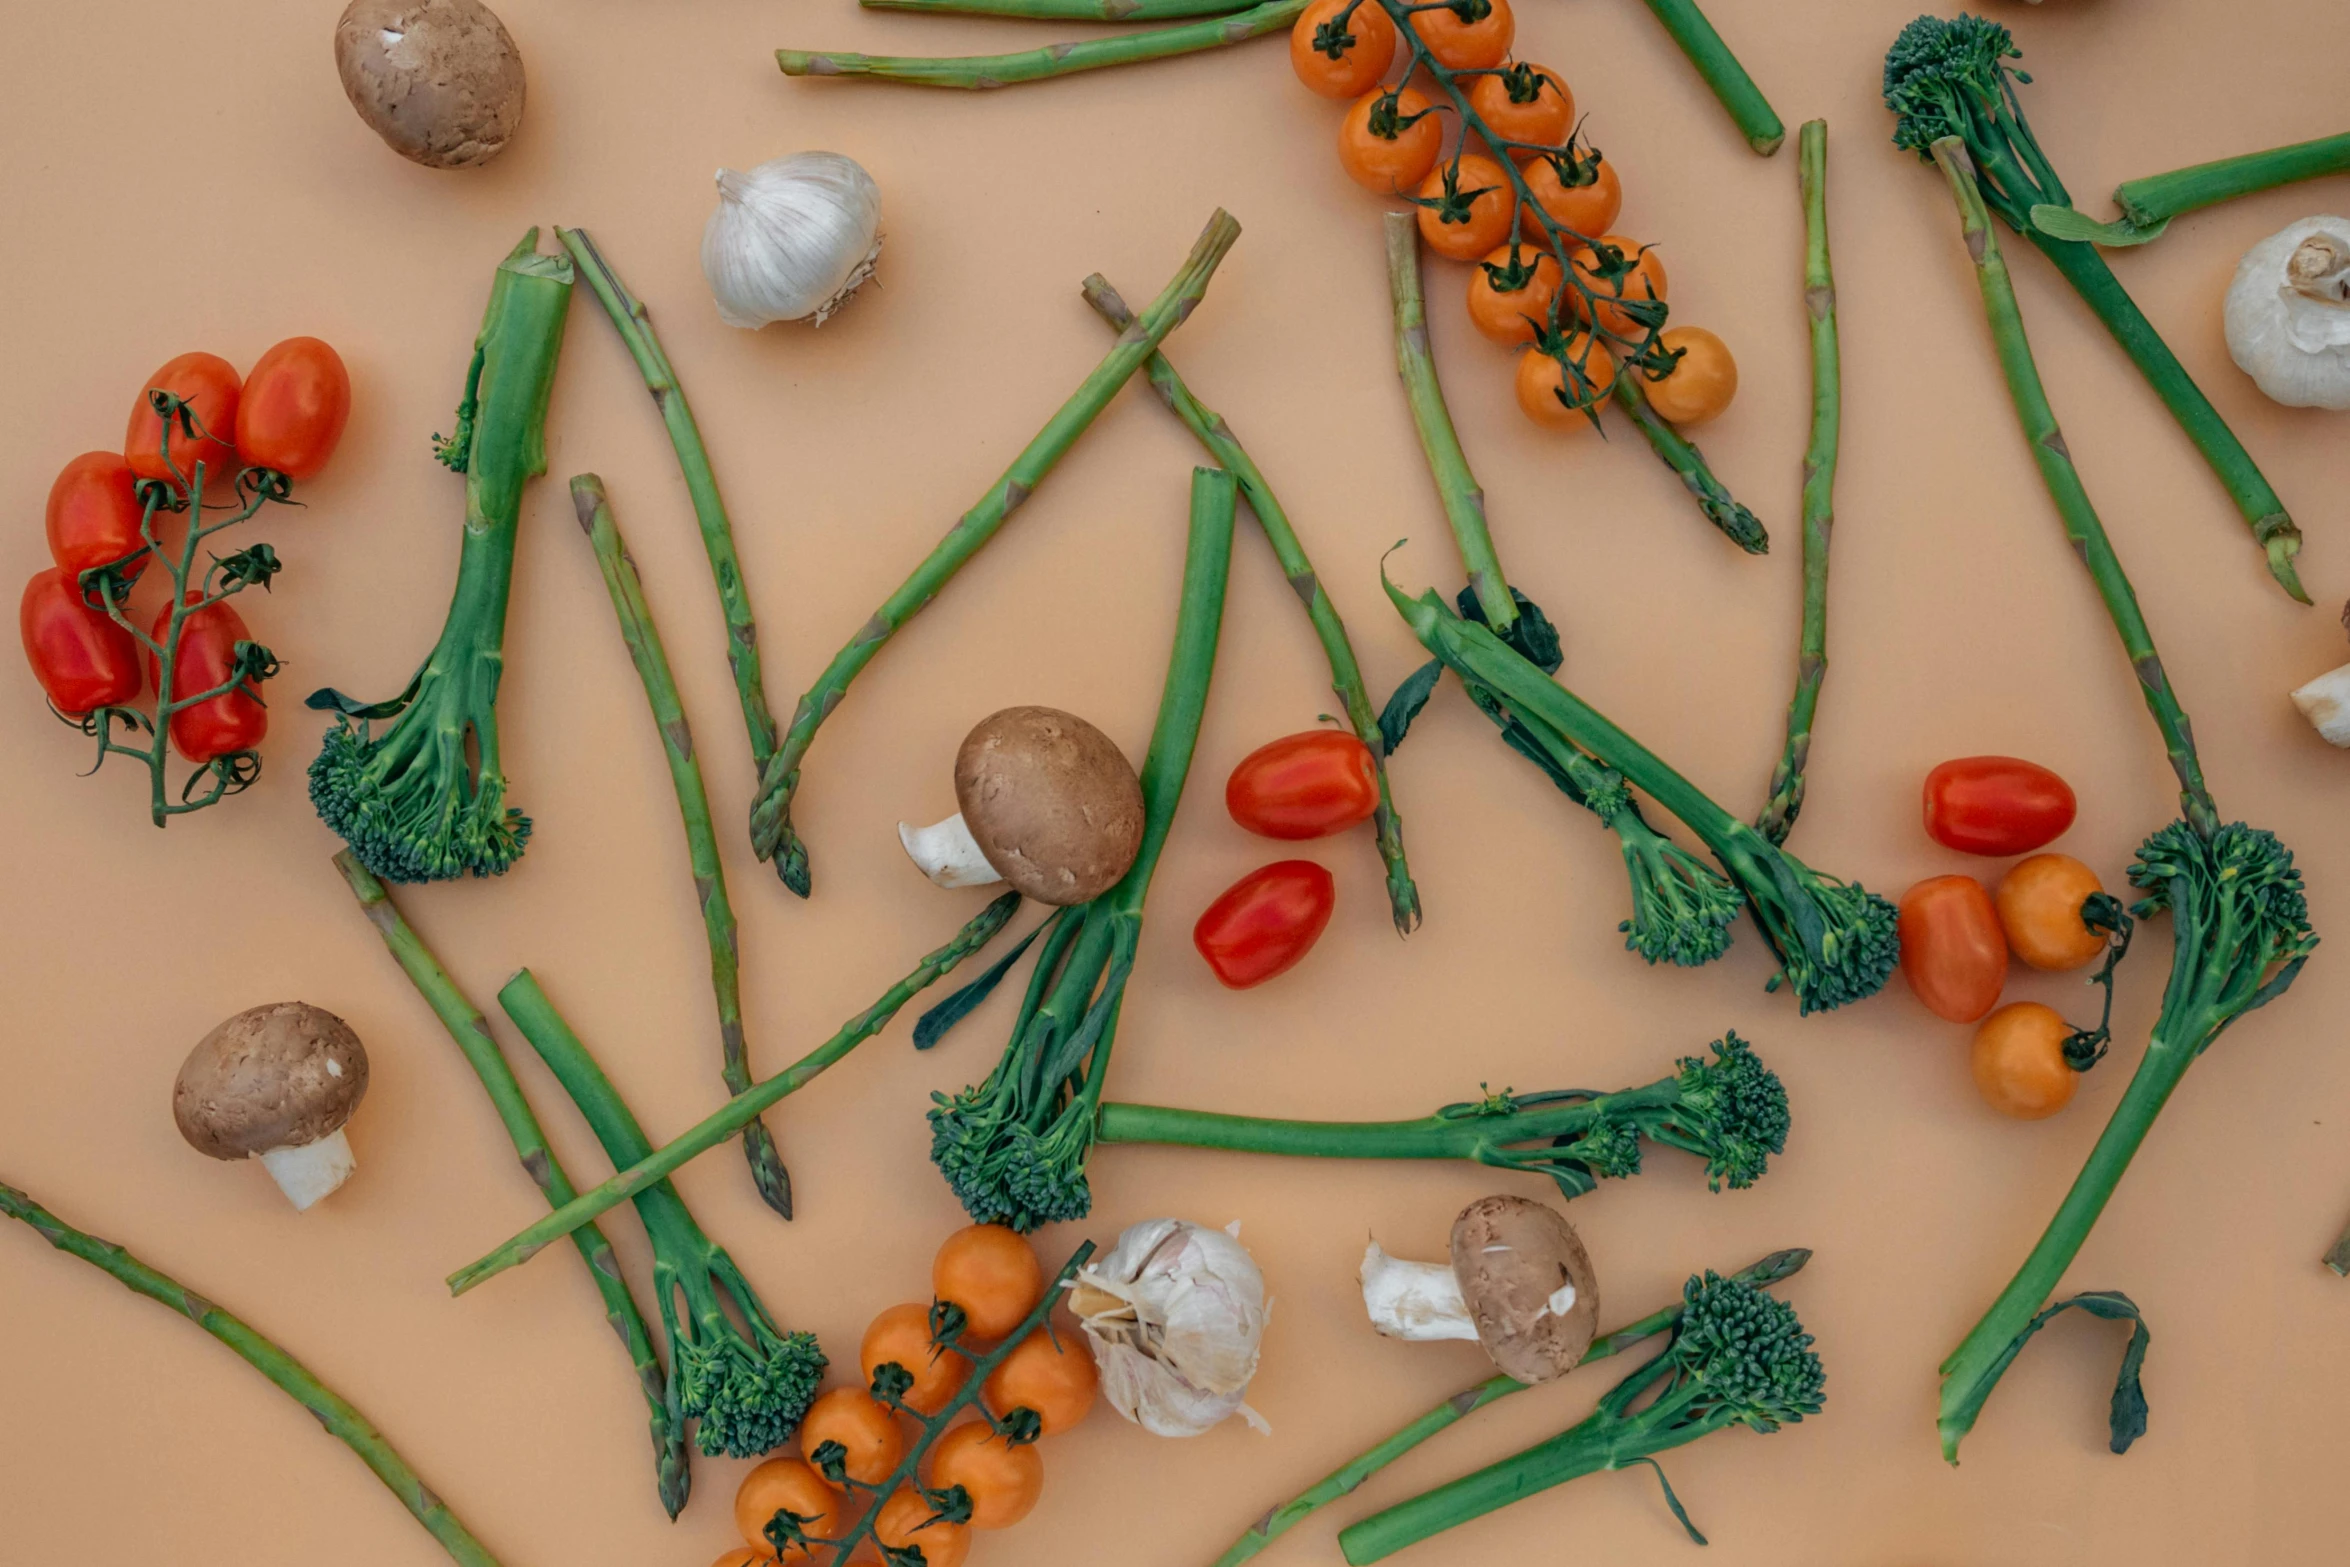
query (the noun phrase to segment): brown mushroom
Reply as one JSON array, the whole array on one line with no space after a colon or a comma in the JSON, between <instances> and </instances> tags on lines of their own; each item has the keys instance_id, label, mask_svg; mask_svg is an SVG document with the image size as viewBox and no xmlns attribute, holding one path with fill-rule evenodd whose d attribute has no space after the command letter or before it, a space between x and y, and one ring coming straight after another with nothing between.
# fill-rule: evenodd
<instances>
[{"instance_id":1,"label":"brown mushroom","mask_svg":"<svg viewBox=\"0 0 2350 1567\"><path fill-rule=\"evenodd\" d=\"M1450 1265L1392 1258L1373 1241L1360 1272L1366 1307L1376 1330L1389 1336L1415 1340L1476 1339L1499 1370L1521 1382L1538 1383L1562 1375L1580 1361L1595 1335L1598 1309L1597 1277L1579 1237L1567 1220L1547 1205L1514 1196L1488 1196L1466 1207L1452 1226Z\"/></svg>"},{"instance_id":2,"label":"brown mushroom","mask_svg":"<svg viewBox=\"0 0 2350 1567\"><path fill-rule=\"evenodd\" d=\"M343 1127L366 1091L370 1071L364 1046L341 1018L304 1002L284 1002L248 1009L219 1024L194 1047L180 1069L173 1091L173 1115L186 1142L208 1157L231 1161L256 1155L297 1210L305 1210L341 1185L356 1167Z\"/></svg>"},{"instance_id":3,"label":"brown mushroom","mask_svg":"<svg viewBox=\"0 0 2350 1567\"><path fill-rule=\"evenodd\" d=\"M505 148L520 122L526 90L520 53L500 19L478 0L351 0L335 26L335 56L341 82L359 116L397 153L428 168L455 169L485 164Z\"/></svg>"},{"instance_id":4,"label":"brown mushroom","mask_svg":"<svg viewBox=\"0 0 2350 1567\"><path fill-rule=\"evenodd\" d=\"M923 830L900 823L900 841L929 878L943 887L973 886L1001 879L1026 896L1050 905L1076 905L1100 896L1125 875L1140 849L1144 814L1140 783L1131 765L1108 736L1079 717L1053 708L1026 706L999 710L974 727L959 749L954 775L959 814Z\"/></svg>"}]
</instances>

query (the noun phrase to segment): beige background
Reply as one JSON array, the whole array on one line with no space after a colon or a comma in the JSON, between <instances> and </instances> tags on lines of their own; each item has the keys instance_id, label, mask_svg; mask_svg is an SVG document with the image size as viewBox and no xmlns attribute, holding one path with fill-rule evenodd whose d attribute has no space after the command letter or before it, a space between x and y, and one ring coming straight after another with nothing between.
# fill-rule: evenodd
<instances>
[{"instance_id":1,"label":"beige background","mask_svg":"<svg viewBox=\"0 0 2350 1567\"><path fill-rule=\"evenodd\" d=\"M11 293L0 387L0 576L45 566L37 516L52 473L116 437L140 375L201 346L246 365L274 340L316 332L352 369L355 414L306 512L271 521L287 568L255 634L286 659L266 778L251 795L157 834L127 770L84 781L82 743L54 725L22 673L5 683L0 1175L245 1313L367 1409L508 1562L701 1565L732 1540L727 1505L742 1464L699 1464L692 1510L674 1528L651 1497L639 1404L574 1262L553 1256L454 1303L438 1283L541 1206L477 1088L327 865L334 844L302 797L320 723L297 702L317 684L388 693L441 624L459 488L433 464L495 260L531 222L589 226L659 316L736 514L782 711L1097 358L1105 338L1074 286L1096 268L1147 298L1214 205L1246 225L1173 357L1227 411L1287 500L1382 692L1418 660L1376 592L1375 559L1399 535L1401 580L1456 580L1392 370L1376 204L1332 165L1333 108L1291 80L1279 43L979 97L782 80L775 44L952 53L1054 38L1016 25L860 14L844 2L505 0L528 63L530 103L510 152L465 176L414 169L363 130L329 69L330 0L10 7L0 267ZM2301 853L2330 941L2282 1004L2225 1039L2156 1131L2071 1281L2130 1290L2153 1314L2152 1433L2126 1460L2104 1450L2114 1329L2052 1327L2004 1388L1954 1472L1933 1444L1934 1365L2019 1260L2116 1097L2155 1009L2167 931L2126 972L2116 1054L2064 1117L2038 1126L1994 1118L1974 1097L1962 1030L1931 1019L1901 988L1827 1019L1765 994L1766 947L1744 926L1732 956L1699 974L1649 970L1622 951L1614 848L1446 691L1397 761L1427 927L1398 945L1366 838L1308 847L1340 881L1342 906L1302 969L1253 995L1212 983L1185 939L1204 902L1275 849L1243 835L1217 805L1225 772L1327 706L1319 654L1258 538L1238 547L1220 681L1153 903L1112 1087L1119 1097L1332 1117L1416 1114L1472 1092L1644 1081L1728 1025L1759 1041L1796 1114L1793 1148L1759 1189L1710 1197L1689 1161L1661 1156L1572 1210L1602 1269L1610 1320L1668 1299L1681 1276L1804 1243L1819 1259L1790 1289L1830 1366L1825 1416L1768 1440L1734 1432L1681 1453L1670 1469L1715 1556L1736 1564L2288 1563L2337 1557L2330 1500L2350 1396L2350 1289L2315 1264L2350 1205L2346 760L2322 746L2282 694L2343 654L2332 608L2350 589L2342 424L2267 405L2228 363L2217 323L2234 260L2253 240L2306 212L2350 202L2342 182L2247 200L2116 263L2308 528L2306 611L2270 587L2239 522L2154 398L2036 260L2019 266L2035 340L2068 436L2130 564L2229 813L2274 827ZM613 333L581 291L550 431L552 471L528 498L502 713L515 796L537 819L526 861L497 882L400 894L402 905L480 1003L528 962L599 1050L655 1133L680 1129L716 1101L710 997L661 758L561 483L588 467L608 478L698 724L742 924L755 1063L773 1070L857 1009L975 905L924 886L890 833L945 812L948 756L981 713L1015 701L1092 715L1139 754L1172 626L1188 435L1130 390L990 551L869 671L813 756L800 819L815 846L818 896L790 899L743 851L750 780L717 615L671 455ZM2155 734L2024 457L1938 180L1886 145L1880 54L1911 6L1715 0L1713 10L1792 125L1823 113L1832 125L1846 447L1830 676L1804 858L1896 893L1960 862L1925 839L1916 782L1934 761L1979 750L2024 752L2079 787L2080 824L2061 845L2118 880L2132 846L2173 811ZM1510 406L1505 363L1452 304L1463 274L1432 269L1439 357L1511 571L1565 630L1567 676L1735 808L1760 799L1786 693L1796 616L1795 477L1807 412L1793 151L1757 161L1630 0L1528 0L1523 52L1568 74L1628 189L1625 225L1668 257L1678 317L1735 345L1746 392L1704 436L1720 471L1774 528L1763 561L1708 531L1629 432L1559 441ZM1169 1211L1239 1221L1278 1299L1254 1400L1276 1433L1237 1426L1174 1446L1107 1416L1055 1443L1045 1502L1017 1533L983 1540L973 1559L1189 1565L1208 1560L1266 1505L1481 1373L1471 1348L1376 1339L1361 1322L1352 1271L1365 1236L1431 1255L1462 1202L1502 1183L1471 1169L1270 1162L1179 1151L1105 1151L1092 1222L1039 1238L1054 1254ZM184 1324L13 1229L0 1235L0 1559L427 1565L432 1542L310 1420ZM2345 60L2322 0L2094 0L2008 10L2044 83L2032 121L2087 205L2121 178L2336 129ZM694 1164L680 1185L788 1319L849 1360L867 1317L924 1291L929 1252L961 1215L924 1157L930 1091L972 1081L1001 1046L1001 1004L918 1058L900 1026L777 1117L805 1215L787 1229L759 1207L731 1152ZM227 1012L299 996L346 1016L370 1044L376 1080L353 1135L362 1173L297 1219L256 1170L198 1159L173 1133L166 1092L178 1060ZM855 155L885 191L881 283L823 331L721 327L694 262L712 168L829 146ZM1643 1475L1591 1478L1425 1546L1414 1560L1467 1563L1510 1552L1676 1561L1688 1551ZM1577 1419L1611 1379L1577 1379L1514 1402L1416 1454L1279 1546L1276 1561L1335 1564L1338 1525ZM520 1068L574 1170L600 1168L582 1131L526 1059ZM2012 991L2088 1007L2070 981L2020 978Z\"/></svg>"}]
</instances>

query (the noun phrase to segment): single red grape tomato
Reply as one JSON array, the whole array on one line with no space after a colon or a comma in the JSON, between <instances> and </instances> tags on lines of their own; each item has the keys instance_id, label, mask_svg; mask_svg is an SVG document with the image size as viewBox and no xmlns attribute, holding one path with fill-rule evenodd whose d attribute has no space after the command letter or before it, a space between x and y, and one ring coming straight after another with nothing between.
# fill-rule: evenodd
<instances>
[{"instance_id":1,"label":"single red grape tomato","mask_svg":"<svg viewBox=\"0 0 2350 1567\"><path fill-rule=\"evenodd\" d=\"M1212 902L1195 925L1194 944L1223 985L1240 990L1261 984L1290 969L1310 951L1329 923L1335 904L1334 881L1328 870L1311 861L1291 860L1270 863L1242 878Z\"/></svg>"},{"instance_id":2,"label":"single red grape tomato","mask_svg":"<svg viewBox=\"0 0 2350 1567\"><path fill-rule=\"evenodd\" d=\"M1983 856L2017 856L2043 847L2064 833L2074 821L2078 804L2073 789L2053 771L2032 762L2005 756L1976 756L1945 761L1928 773L1923 790L1924 823L1928 834L1947 848Z\"/></svg>"}]
</instances>

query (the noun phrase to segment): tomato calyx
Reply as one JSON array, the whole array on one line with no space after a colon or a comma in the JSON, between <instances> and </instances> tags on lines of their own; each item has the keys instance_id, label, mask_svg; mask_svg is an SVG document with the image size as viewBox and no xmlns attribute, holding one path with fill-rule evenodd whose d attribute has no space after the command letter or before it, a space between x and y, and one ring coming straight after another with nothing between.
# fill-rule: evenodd
<instances>
[{"instance_id":1,"label":"tomato calyx","mask_svg":"<svg viewBox=\"0 0 2350 1567\"><path fill-rule=\"evenodd\" d=\"M1419 121L1437 112L1434 104L1408 115L1402 112L1400 97L1405 88L1400 82L1387 88L1372 105L1367 116L1366 128L1371 135L1379 139L1391 141L1399 139L1403 133Z\"/></svg>"},{"instance_id":2,"label":"tomato calyx","mask_svg":"<svg viewBox=\"0 0 2350 1567\"><path fill-rule=\"evenodd\" d=\"M941 1523L964 1524L970 1521L973 1504L968 1490L960 1484L953 1484L939 1489L919 1488L922 1501L933 1510L929 1518L917 1530Z\"/></svg>"},{"instance_id":3,"label":"tomato calyx","mask_svg":"<svg viewBox=\"0 0 2350 1567\"><path fill-rule=\"evenodd\" d=\"M1000 1417L991 1414L987 1417L998 1436L1010 1447L1032 1445L1040 1439L1042 1434L1042 1419L1038 1412L1025 1406L1019 1406Z\"/></svg>"},{"instance_id":4,"label":"tomato calyx","mask_svg":"<svg viewBox=\"0 0 2350 1567\"><path fill-rule=\"evenodd\" d=\"M1597 404L1603 399L1596 380L1589 372L1590 355L1597 349L1597 340L1593 335L1545 325L1538 327L1532 350L1558 362L1564 373L1560 386L1551 393L1567 410L1583 412L1597 423Z\"/></svg>"},{"instance_id":5,"label":"tomato calyx","mask_svg":"<svg viewBox=\"0 0 2350 1567\"><path fill-rule=\"evenodd\" d=\"M1566 144L1558 148L1541 150L1536 154L1538 159L1549 164L1562 187L1566 189L1579 189L1595 184L1600 179L1599 168L1604 158L1600 150L1583 142L1581 127L1579 123Z\"/></svg>"},{"instance_id":6,"label":"tomato calyx","mask_svg":"<svg viewBox=\"0 0 2350 1567\"><path fill-rule=\"evenodd\" d=\"M1463 26L1472 26L1487 19L1493 12L1492 0L1432 0L1432 2L1405 6L1407 13L1449 11Z\"/></svg>"},{"instance_id":7,"label":"tomato calyx","mask_svg":"<svg viewBox=\"0 0 2350 1567\"><path fill-rule=\"evenodd\" d=\"M1457 157L1445 166L1442 177L1442 195L1434 197L1412 197L1416 206L1435 212L1439 223L1467 225L1475 219L1474 203L1483 196L1501 190L1501 186L1489 185L1465 191L1460 189L1461 163Z\"/></svg>"},{"instance_id":8,"label":"tomato calyx","mask_svg":"<svg viewBox=\"0 0 2350 1567\"><path fill-rule=\"evenodd\" d=\"M1335 63L1361 40L1347 27L1353 14L1367 0L1351 0L1344 8L1317 26L1312 37L1312 49Z\"/></svg>"},{"instance_id":9,"label":"tomato calyx","mask_svg":"<svg viewBox=\"0 0 2350 1567\"><path fill-rule=\"evenodd\" d=\"M2086 926L2107 936L2107 958L2088 982L2103 989L2102 1013L2096 1029L2075 1029L2062 1043L2064 1063L2077 1073L2085 1073L2103 1059L2110 1042L2110 1022L2114 992L2114 973L2129 950L2134 932L2134 919L2118 897L2100 890L2084 900L2079 915Z\"/></svg>"},{"instance_id":10,"label":"tomato calyx","mask_svg":"<svg viewBox=\"0 0 2350 1567\"><path fill-rule=\"evenodd\" d=\"M1535 67L1525 62L1516 62L1493 73L1500 77L1510 102L1517 105L1535 103L1545 85L1551 85L1550 78Z\"/></svg>"},{"instance_id":11,"label":"tomato calyx","mask_svg":"<svg viewBox=\"0 0 2350 1567\"><path fill-rule=\"evenodd\" d=\"M1489 262L1478 263L1495 293L1514 293L1526 289L1537 278L1539 263L1545 258L1539 253L1527 257L1523 242L1513 237L1509 247L1511 259L1505 264L1499 265Z\"/></svg>"}]
</instances>

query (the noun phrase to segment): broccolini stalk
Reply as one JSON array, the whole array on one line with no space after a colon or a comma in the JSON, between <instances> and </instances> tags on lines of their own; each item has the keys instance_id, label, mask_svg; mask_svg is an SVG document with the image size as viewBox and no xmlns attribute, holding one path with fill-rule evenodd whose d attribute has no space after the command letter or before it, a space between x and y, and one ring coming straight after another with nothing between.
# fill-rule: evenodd
<instances>
[{"instance_id":1,"label":"broccolini stalk","mask_svg":"<svg viewBox=\"0 0 2350 1567\"><path fill-rule=\"evenodd\" d=\"M854 76L931 87L984 89L1224 47L1290 28L1309 0L1265 0L1249 9L1105 38L1059 43L1014 53L960 57L890 57L838 51L776 50L777 63L785 76Z\"/></svg>"},{"instance_id":2,"label":"broccolini stalk","mask_svg":"<svg viewBox=\"0 0 2350 1567\"><path fill-rule=\"evenodd\" d=\"M1012 17L1035 20L1076 20L1110 22L1139 22L1231 14L1248 8L1250 0L858 0L862 7L872 9Z\"/></svg>"},{"instance_id":3,"label":"broccolini stalk","mask_svg":"<svg viewBox=\"0 0 2350 1567\"><path fill-rule=\"evenodd\" d=\"M631 659L647 695L685 827L689 863L707 939L721 1048L722 1077L731 1095L751 1088L740 1002L738 936L696 751L677 687L633 561L621 539L599 476L584 473L570 480L575 512L588 536ZM743 1146L758 1192L771 1208L787 1219L793 1215L790 1179L768 1127L755 1118L743 1128Z\"/></svg>"},{"instance_id":4,"label":"broccolini stalk","mask_svg":"<svg viewBox=\"0 0 2350 1567\"><path fill-rule=\"evenodd\" d=\"M2226 488L2265 553L2272 576L2295 598L2308 603L2294 564L2302 536L2281 501L2244 448L2090 243L2058 238L2031 222L2033 207L2070 207L2070 196L2025 121L2014 83L2030 79L2004 63L2021 55L2005 26L1964 13L1953 21L1923 15L1905 26L1884 59L1883 99L1896 118L1894 143L1932 162L1932 144L1949 135L1962 139L1975 165L1984 202L2011 228L2043 252L2124 348Z\"/></svg>"},{"instance_id":5,"label":"broccolini stalk","mask_svg":"<svg viewBox=\"0 0 2350 1567\"><path fill-rule=\"evenodd\" d=\"M1784 141L1784 125L1757 86L1694 0L1645 0L1650 9L1692 63L1752 149L1763 157L1775 153Z\"/></svg>"},{"instance_id":6,"label":"broccolini stalk","mask_svg":"<svg viewBox=\"0 0 2350 1567\"><path fill-rule=\"evenodd\" d=\"M1357 1457L1303 1493L1267 1511L1211 1567L1233 1567L1254 1557L1276 1538L1322 1506L1352 1493L1373 1475L1442 1430L1500 1399L1526 1390L1530 1386L1502 1373L1451 1397ZM1656 1335L1674 1330L1682 1320L1682 1304L1658 1310L1594 1339L1575 1369L1613 1356ZM1730 1276L1732 1281L1760 1286L1782 1280L1802 1270L1813 1254L1806 1248L1777 1251Z\"/></svg>"},{"instance_id":7,"label":"broccolini stalk","mask_svg":"<svg viewBox=\"0 0 2350 1567\"><path fill-rule=\"evenodd\" d=\"M2086 566L2115 624L2180 781L2185 816L2147 837L2128 876L2147 896L2130 911L2140 917L2167 909L2172 914L2175 944L2171 973L2146 1052L2082 1170L2037 1245L1987 1313L1943 1364L1939 1423L1944 1455L1955 1463L1958 1447L2021 1345L2053 1313L2077 1302L2101 1315L2136 1313L2126 1298L2102 1293L2047 1305L2157 1116L2194 1061L2234 1020L2272 1000L2291 984L2315 943L2293 855L2271 833L2235 822L2222 826L2204 783L2188 720L2168 682L2132 589L2076 471L2037 372L2009 276L1963 141L1948 136L1930 147L1956 201L2000 361L2024 434L2072 545ZM2135 1334L2114 1402L2111 1445L2120 1452L2144 1429L2144 1404L2134 1385L2144 1340Z\"/></svg>"},{"instance_id":8,"label":"broccolini stalk","mask_svg":"<svg viewBox=\"0 0 2350 1567\"><path fill-rule=\"evenodd\" d=\"M754 1457L774 1449L790 1437L815 1394L827 1362L812 1333L781 1331L731 1257L702 1231L671 1184L665 1180L637 1194L635 1203L652 1242L654 1283L671 1352L668 1400L680 1419L695 1419L697 1447L707 1456ZM529 971L523 969L499 993L500 1004L565 1089L616 1166L633 1165L653 1151L631 1111Z\"/></svg>"},{"instance_id":9,"label":"broccolini stalk","mask_svg":"<svg viewBox=\"0 0 2350 1567\"><path fill-rule=\"evenodd\" d=\"M791 808L803 760L819 726L843 700L853 679L901 627L930 602L1031 494L1131 376L1201 301L1212 275L1240 233L1237 222L1220 209L1211 217L1183 266L1133 325L1120 333L1112 349L981 498L944 536L913 574L881 606L834 657L799 702L776 754L769 760L751 811L751 838L758 857L775 860L785 885L805 897L811 886L807 850L792 824Z\"/></svg>"},{"instance_id":10,"label":"broccolini stalk","mask_svg":"<svg viewBox=\"0 0 2350 1567\"><path fill-rule=\"evenodd\" d=\"M2350 170L2350 132L2212 161L2121 183L2112 197L2123 216L2113 223L2100 223L2069 207L2034 205L2029 214L2033 227L2058 239L2083 240L2107 247L2128 247L2157 239L2177 215L2286 184Z\"/></svg>"},{"instance_id":11,"label":"broccolini stalk","mask_svg":"<svg viewBox=\"0 0 2350 1567\"><path fill-rule=\"evenodd\" d=\"M1286 582L1301 600L1330 666L1333 688L1350 726L1372 755L1380 800L1374 815L1375 841L1384 864L1392 918L1399 935L1410 935L1422 919L1419 895L1406 860L1399 814L1394 807L1381 730L1346 628L1277 497L1224 418L1198 401L1162 351L1148 359L1144 371L1154 390L1223 468L1233 473L1276 558ZM1082 286L1088 302L1114 327L1125 330L1134 321L1131 310L1108 280L1095 273Z\"/></svg>"},{"instance_id":12,"label":"broccolini stalk","mask_svg":"<svg viewBox=\"0 0 2350 1567\"><path fill-rule=\"evenodd\" d=\"M385 945L465 1057L490 1098L524 1168L551 1206L559 1209L577 1194L557 1161L521 1087L481 1015L402 916L385 888L345 849L333 861ZM668 1402L667 1377L613 1249L599 1228L591 1224L572 1231L573 1242L605 1304L607 1320L627 1350L649 1410L660 1500L669 1517L677 1518L690 1494L691 1476L683 1425Z\"/></svg>"},{"instance_id":13,"label":"broccolini stalk","mask_svg":"<svg viewBox=\"0 0 2350 1567\"><path fill-rule=\"evenodd\" d=\"M529 819L507 805L494 709L523 487L545 469L544 425L574 277L568 256L537 253L533 227L497 269L453 434L437 445L442 462L466 476L466 514L453 602L440 640L402 693L381 703L360 703L330 688L312 693L306 705L338 714L309 770L312 805L369 871L390 882L411 882L502 874L522 853L530 830Z\"/></svg>"},{"instance_id":14,"label":"broccolini stalk","mask_svg":"<svg viewBox=\"0 0 2350 1567\"><path fill-rule=\"evenodd\" d=\"M1688 1519L1655 1456L1738 1424L1767 1435L1821 1411L1825 1372L1793 1308L1750 1283L1709 1272L1686 1281L1680 1315L1667 1348L1608 1392L1592 1415L1554 1438L1350 1525L1338 1537L1346 1561L1359 1567L1542 1490L1589 1474L1647 1464L1656 1472L1675 1517L1698 1545L1708 1543Z\"/></svg>"},{"instance_id":15,"label":"broccolini stalk","mask_svg":"<svg viewBox=\"0 0 2350 1567\"><path fill-rule=\"evenodd\" d=\"M612 1177L572 1199L489 1254L449 1278L452 1293L461 1294L491 1276L529 1259L546 1245L586 1225L610 1209L658 1185L693 1158L734 1138L749 1122L807 1084L881 1030L911 998L989 942L1009 920L1021 900L1016 892L1005 892L974 917L948 943L925 957L919 965L824 1043L785 1070L754 1085L666 1145L625 1166Z\"/></svg>"},{"instance_id":16,"label":"broccolini stalk","mask_svg":"<svg viewBox=\"0 0 2350 1567\"><path fill-rule=\"evenodd\" d=\"M312 1414L328 1432L347 1445L456 1562L465 1567L498 1567L497 1560L360 1411L326 1386L298 1360L242 1320L113 1244L72 1227L16 1188L0 1182L0 1215L23 1222L57 1249L97 1267L128 1288L179 1313L219 1340Z\"/></svg>"},{"instance_id":17,"label":"broccolini stalk","mask_svg":"<svg viewBox=\"0 0 2350 1567\"><path fill-rule=\"evenodd\" d=\"M1520 1095L1505 1091L1449 1106L1421 1119L1389 1122L1325 1122L1255 1117L1111 1102L1100 1107L1097 1136L1103 1143L1155 1143L1289 1156L1415 1160L1460 1159L1503 1170L1545 1175L1570 1199L1593 1191L1601 1179L1634 1175L1642 1169L1642 1139L1701 1157L1712 1189L1749 1187L1766 1172L1770 1155L1782 1153L1790 1121L1784 1086L1744 1041L1733 1032L1712 1043L1713 1058L1683 1057L1673 1075L1641 1087L1605 1094L1580 1089Z\"/></svg>"},{"instance_id":18,"label":"broccolini stalk","mask_svg":"<svg viewBox=\"0 0 2350 1567\"><path fill-rule=\"evenodd\" d=\"M1159 709L1140 776L1146 817L1139 853L1127 875L1101 897L1057 915L1004 1053L985 1080L953 1096L933 1095L931 1157L976 1223L1004 1223L1024 1233L1046 1223L1082 1218L1091 1210L1086 1165L1127 982L1139 947L1145 899L1187 778L1215 666L1237 502L1237 484L1230 472L1200 468L1193 472L1189 531L1175 636Z\"/></svg>"}]
</instances>

